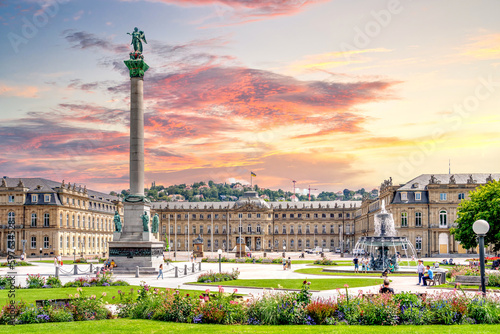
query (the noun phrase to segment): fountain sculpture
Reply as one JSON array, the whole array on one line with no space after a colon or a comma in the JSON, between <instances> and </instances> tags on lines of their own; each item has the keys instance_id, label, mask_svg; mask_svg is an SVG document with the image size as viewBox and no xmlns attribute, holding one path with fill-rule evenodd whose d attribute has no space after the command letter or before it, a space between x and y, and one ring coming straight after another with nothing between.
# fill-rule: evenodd
<instances>
[{"instance_id":1,"label":"fountain sculpture","mask_svg":"<svg viewBox=\"0 0 500 334\"><path fill-rule=\"evenodd\" d=\"M402 257L406 257L407 266L410 266L409 257L416 259L416 253L415 249L409 240L405 237L398 236L396 231L392 214L386 211L384 201L382 201L380 213L375 214L374 220L375 236L361 237L356 244L355 249L364 249L366 253L370 255L370 270L382 271L388 268L390 263L394 264L395 270L399 270L399 265L397 259L398 248L403 252ZM412 254L407 254L409 249ZM389 251L393 249L393 254Z\"/></svg>"}]
</instances>

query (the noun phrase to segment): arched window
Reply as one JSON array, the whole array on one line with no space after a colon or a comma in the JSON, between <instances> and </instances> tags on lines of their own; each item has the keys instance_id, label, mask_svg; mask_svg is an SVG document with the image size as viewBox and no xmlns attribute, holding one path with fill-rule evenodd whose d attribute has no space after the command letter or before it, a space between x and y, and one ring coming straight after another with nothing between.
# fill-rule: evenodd
<instances>
[{"instance_id":1,"label":"arched window","mask_svg":"<svg viewBox=\"0 0 500 334\"><path fill-rule=\"evenodd\" d=\"M260 224L257 224L256 231L259 233L261 233L261 228Z\"/></svg>"},{"instance_id":2,"label":"arched window","mask_svg":"<svg viewBox=\"0 0 500 334\"><path fill-rule=\"evenodd\" d=\"M50 214L48 213L44 213L44 227L49 227L50 225Z\"/></svg>"},{"instance_id":3,"label":"arched window","mask_svg":"<svg viewBox=\"0 0 500 334\"><path fill-rule=\"evenodd\" d=\"M63 215L61 212L59 217L60 219L60 227L64 226L63 225Z\"/></svg>"},{"instance_id":4,"label":"arched window","mask_svg":"<svg viewBox=\"0 0 500 334\"><path fill-rule=\"evenodd\" d=\"M298 248L302 248L302 239L299 239L298 242Z\"/></svg>"},{"instance_id":5,"label":"arched window","mask_svg":"<svg viewBox=\"0 0 500 334\"><path fill-rule=\"evenodd\" d=\"M36 227L37 225L37 215L36 213L32 213L31 216L31 227Z\"/></svg>"},{"instance_id":6,"label":"arched window","mask_svg":"<svg viewBox=\"0 0 500 334\"><path fill-rule=\"evenodd\" d=\"M439 214L439 226L442 227L447 227L447 211L443 210L441 210Z\"/></svg>"},{"instance_id":7,"label":"arched window","mask_svg":"<svg viewBox=\"0 0 500 334\"><path fill-rule=\"evenodd\" d=\"M402 212L401 215L401 227L407 227L408 225L408 213L406 212Z\"/></svg>"},{"instance_id":8,"label":"arched window","mask_svg":"<svg viewBox=\"0 0 500 334\"><path fill-rule=\"evenodd\" d=\"M278 249L279 245L279 241L277 240L275 240L275 248Z\"/></svg>"},{"instance_id":9,"label":"arched window","mask_svg":"<svg viewBox=\"0 0 500 334\"><path fill-rule=\"evenodd\" d=\"M284 247L288 246L286 244L286 240L282 240L282 246Z\"/></svg>"},{"instance_id":10,"label":"arched window","mask_svg":"<svg viewBox=\"0 0 500 334\"><path fill-rule=\"evenodd\" d=\"M69 214L67 214L66 219L67 227L69 227Z\"/></svg>"},{"instance_id":11,"label":"arched window","mask_svg":"<svg viewBox=\"0 0 500 334\"><path fill-rule=\"evenodd\" d=\"M74 229L75 225L75 216L73 213L72 218L72 226Z\"/></svg>"},{"instance_id":12,"label":"arched window","mask_svg":"<svg viewBox=\"0 0 500 334\"><path fill-rule=\"evenodd\" d=\"M247 228L247 232L251 233L252 232L252 228L251 224L248 224Z\"/></svg>"},{"instance_id":13,"label":"arched window","mask_svg":"<svg viewBox=\"0 0 500 334\"><path fill-rule=\"evenodd\" d=\"M318 240L314 240L314 246L317 247L318 247Z\"/></svg>"},{"instance_id":14,"label":"arched window","mask_svg":"<svg viewBox=\"0 0 500 334\"><path fill-rule=\"evenodd\" d=\"M322 242L322 247L325 248L326 248L326 244L327 244L325 239L323 239Z\"/></svg>"},{"instance_id":15,"label":"arched window","mask_svg":"<svg viewBox=\"0 0 500 334\"><path fill-rule=\"evenodd\" d=\"M335 243L333 238L332 240L331 238L330 243L330 249L333 251Z\"/></svg>"},{"instance_id":16,"label":"arched window","mask_svg":"<svg viewBox=\"0 0 500 334\"><path fill-rule=\"evenodd\" d=\"M80 215L78 215L77 218L77 227L80 228Z\"/></svg>"},{"instance_id":17,"label":"arched window","mask_svg":"<svg viewBox=\"0 0 500 334\"><path fill-rule=\"evenodd\" d=\"M292 249L295 245L293 238L290 242L290 246Z\"/></svg>"},{"instance_id":18,"label":"arched window","mask_svg":"<svg viewBox=\"0 0 500 334\"><path fill-rule=\"evenodd\" d=\"M308 239L306 239L306 248L310 248L310 240Z\"/></svg>"}]
</instances>

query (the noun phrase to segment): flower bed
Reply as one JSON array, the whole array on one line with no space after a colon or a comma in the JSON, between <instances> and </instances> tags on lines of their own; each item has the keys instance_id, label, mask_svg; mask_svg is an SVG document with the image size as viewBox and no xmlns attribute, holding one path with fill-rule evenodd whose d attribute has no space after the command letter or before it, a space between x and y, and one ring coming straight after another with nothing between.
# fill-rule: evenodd
<instances>
[{"instance_id":1,"label":"flower bed","mask_svg":"<svg viewBox=\"0 0 500 334\"><path fill-rule=\"evenodd\" d=\"M245 257L244 259L244 263L253 263L255 259L255 263L263 263L263 260L270 260L271 262L272 263L279 264L283 263L281 258L272 259L266 258L257 257L259 258L249 257ZM228 263L236 263L236 259L232 259L225 257L221 257L221 262ZM208 258L203 258L202 257L201 262L208 262ZM241 258L237 260L241 260L244 258ZM216 259L217 261L218 263L218 259Z\"/></svg>"},{"instance_id":2,"label":"flower bed","mask_svg":"<svg viewBox=\"0 0 500 334\"><path fill-rule=\"evenodd\" d=\"M445 325L458 324L500 324L500 298L496 296L468 295L459 290L431 295L418 296L412 293L363 295L348 293L348 288L336 298L311 298L310 283L304 281L300 292L267 292L259 297L252 297L246 301L236 298L237 289L227 294L220 285L215 293L208 290L197 298L187 295L183 296L178 291L154 289L144 283L136 296L132 293L119 293L121 303L118 310L118 317L189 323L218 324L281 325L303 324L314 325L408 325L441 324ZM95 296L85 297L80 288L65 306L58 307L50 306L38 307L28 306L21 303L15 305L14 313L16 324L67 321L93 320L109 318L110 314L103 305L102 299ZM7 322L9 309L5 306L0 314L0 323Z\"/></svg>"},{"instance_id":3,"label":"flower bed","mask_svg":"<svg viewBox=\"0 0 500 334\"><path fill-rule=\"evenodd\" d=\"M329 259L324 258L322 259L321 259L314 261L314 264L318 265L333 266L337 265L338 264Z\"/></svg>"},{"instance_id":4,"label":"flower bed","mask_svg":"<svg viewBox=\"0 0 500 334\"><path fill-rule=\"evenodd\" d=\"M215 273L217 272L210 271L207 273L202 274L198 276L197 281L202 283L206 282L207 283L218 282L236 280L239 276L240 272L237 270L233 269L231 273L227 272Z\"/></svg>"},{"instance_id":5,"label":"flower bed","mask_svg":"<svg viewBox=\"0 0 500 334\"><path fill-rule=\"evenodd\" d=\"M33 264L23 261L14 261L13 264L15 266L32 266ZM7 267L11 265L7 262L2 262L0 266L3 267Z\"/></svg>"}]
</instances>

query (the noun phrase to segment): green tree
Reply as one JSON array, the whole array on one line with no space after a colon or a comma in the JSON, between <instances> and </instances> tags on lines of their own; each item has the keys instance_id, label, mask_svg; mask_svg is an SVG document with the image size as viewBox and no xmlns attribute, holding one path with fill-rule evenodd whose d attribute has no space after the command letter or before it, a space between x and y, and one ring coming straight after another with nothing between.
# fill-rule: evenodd
<instances>
[{"instance_id":1,"label":"green tree","mask_svg":"<svg viewBox=\"0 0 500 334\"><path fill-rule=\"evenodd\" d=\"M459 241L463 247L467 249L478 246L477 237L472 228L473 224L476 220L482 219L488 222L490 226L489 232L485 235L485 246L494 245L494 251L500 250L500 182L494 180L484 185L479 187L474 191L470 193L470 200L463 200L458 207L457 214L458 218L455 222L459 225L455 228L451 229L451 233L455 236L455 240Z\"/></svg>"}]
</instances>

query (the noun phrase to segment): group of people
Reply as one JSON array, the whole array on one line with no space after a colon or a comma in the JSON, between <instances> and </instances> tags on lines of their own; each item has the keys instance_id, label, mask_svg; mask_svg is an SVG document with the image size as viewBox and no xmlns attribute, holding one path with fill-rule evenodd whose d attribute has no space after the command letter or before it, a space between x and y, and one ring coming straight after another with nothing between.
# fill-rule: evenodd
<instances>
[{"instance_id":1,"label":"group of people","mask_svg":"<svg viewBox=\"0 0 500 334\"><path fill-rule=\"evenodd\" d=\"M369 266L369 260L367 257L363 257L360 261L356 255L354 259L353 258L354 267L354 271L355 273L359 273L359 266L361 263L361 268L362 272L367 273L370 267Z\"/></svg>"},{"instance_id":2,"label":"group of people","mask_svg":"<svg viewBox=\"0 0 500 334\"><path fill-rule=\"evenodd\" d=\"M291 259L289 256L287 260L286 257L283 257L282 261L283 269L284 270L288 270L286 269L290 270L291 268Z\"/></svg>"},{"instance_id":3,"label":"group of people","mask_svg":"<svg viewBox=\"0 0 500 334\"><path fill-rule=\"evenodd\" d=\"M117 266L116 265L113 259L109 259L104 262L104 269L108 270L112 270L112 269Z\"/></svg>"},{"instance_id":4,"label":"group of people","mask_svg":"<svg viewBox=\"0 0 500 334\"><path fill-rule=\"evenodd\" d=\"M427 281L435 279L434 278L434 274L432 269L429 264L425 267L422 260L418 260L417 270L419 281L417 284L418 285L428 286Z\"/></svg>"},{"instance_id":5,"label":"group of people","mask_svg":"<svg viewBox=\"0 0 500 334\"><path fill-rule=\"evenodd\" d=\"M54 265L57 267L63 266L63 263L61 255L59 255L54 257Z\"/></svg>"}]
</instances>

